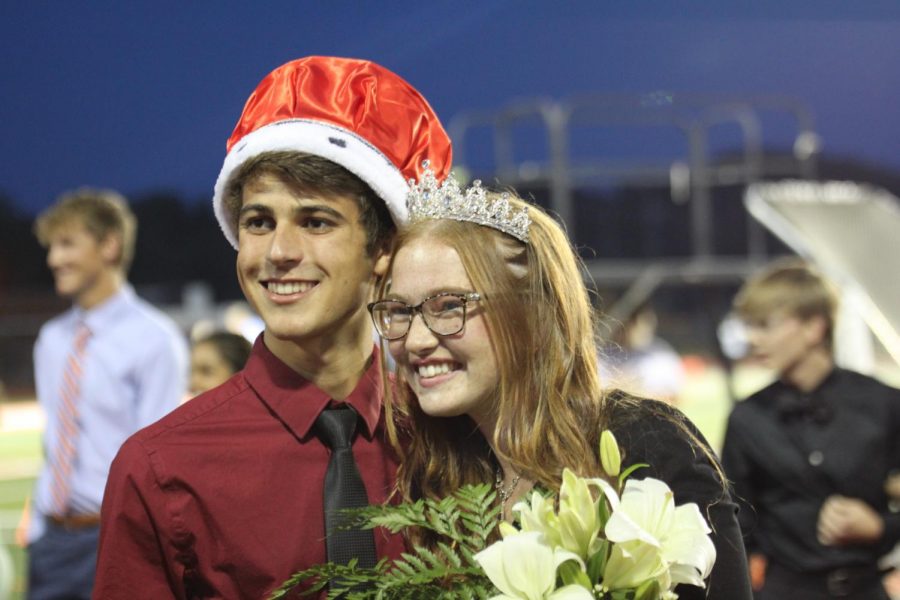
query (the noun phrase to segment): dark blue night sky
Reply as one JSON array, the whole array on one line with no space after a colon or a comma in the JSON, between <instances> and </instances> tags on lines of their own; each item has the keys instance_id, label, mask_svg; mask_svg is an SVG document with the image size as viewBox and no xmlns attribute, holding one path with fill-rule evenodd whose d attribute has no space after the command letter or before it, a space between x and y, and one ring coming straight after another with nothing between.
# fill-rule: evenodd
<instances>
[{"instance_id":1,"label":"dark blue night sky","mask_svg":"<svg viewBox=\"0 0 900 600\"><path fill-rule=\"evenodd\" d=\"M288 60L312 53L370 58L401 74L425 95L445 122L465 110L498 108L515 98L541 96L560 98L583 92L786 94L801 99L813 109L826 152L900 170L900 4L893 2L674 2L664 1L524 2L485 0L478 2L10 2L0 3L0 113L4 126L0 167L0 193L29 215L49 204L61 192L81 184L116 188L129 195L168 190L195 202L207 201L224 155L224 145L249 93L269 70ZM775 130L771 139L788 136Z\"/></svg>"}]
</instances>

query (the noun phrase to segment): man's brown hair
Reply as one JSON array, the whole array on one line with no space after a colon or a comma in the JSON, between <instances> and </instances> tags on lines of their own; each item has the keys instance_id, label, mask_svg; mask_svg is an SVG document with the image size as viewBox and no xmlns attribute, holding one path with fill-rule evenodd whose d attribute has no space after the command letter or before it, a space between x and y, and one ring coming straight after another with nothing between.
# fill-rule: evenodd
<instances>
[{"instance_id":1,"label":"man's brown hair","mask_svg":"<svg viewBox=\"0 0 900 600\"><path fill-rule=\"evenodd\" d=\"M826 323L825 341L831 346L838 302L837 297L831 283L809 265L800 259L785 259L774 263L748 280L735 297L733 304L736 313L746 321L762 323L772 314L780 311L805 321L820 315Z\"/></svg>"},{"instance_id":2,"label":"man's brown hair","mask_svg":"<svg viewBox=\"0 0 900 600\"><path fill-rule=\"evenodd\" d=\"M331 197L338 196L351 197L357 200L360 212L360 221L366 232L366 252L372 257L378 249L387 249L396 229L385 202L361 179L337 163L316 155L294 151L270 151L258 154L244 162L229 182L224 201L226 210L233 223L237 223L238 217L243 201L243 189L246 184L266 174L273 174L303 193L316 197Z\"/></svg>"}]
</instances>

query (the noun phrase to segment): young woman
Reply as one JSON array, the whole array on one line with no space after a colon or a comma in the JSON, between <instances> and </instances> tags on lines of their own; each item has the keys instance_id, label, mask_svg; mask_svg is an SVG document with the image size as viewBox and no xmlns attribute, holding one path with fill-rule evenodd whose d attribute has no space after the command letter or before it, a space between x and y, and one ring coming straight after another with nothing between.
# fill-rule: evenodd
<instances>
[{"instance_id":1,"label":"young woman","mask_svg":"<svg viewBox=\"0 0 900 600\"><path fill-rule=\"evenodd\" d=\"M245 338L240 335L224 331L216 331L197 340L192 344L191 351L190 381L189 390L192 397L218 386L225 382L235 373L243 368L250 354L252 346Z\"/></svg>"},{"instance_id":2,"label":"young woman","mask_svg":"<svg viewBox=\"0 0 900 600\"><path fill-rule=\"evenodd\" d=\"M662 478L674 490L676 503L696 502L709 519L718 556L707 590L696 587L679 589L680 598L751 599L744 551L733 504L717 460L698 431L679 412L661 403L601 391L598 375L592 306L581 273L579 261L562 229L552 218L518 198L486 192L477 185L462 193L454 183L439 187L429 175L410 194L411 224L399 234L381 299L369 306L376 326L396 363L396 389L388 406L394 413L394 438L404 437L398 485L403 498L444 497L466 483L495 482L504 517L511 518L511 506L535 485L558 490L564 466L583 476L602 476L597 449L600 430L611 428L623 449L623 465L644 462L652 465L638 476Z\"/></svg>"}]
</instances>

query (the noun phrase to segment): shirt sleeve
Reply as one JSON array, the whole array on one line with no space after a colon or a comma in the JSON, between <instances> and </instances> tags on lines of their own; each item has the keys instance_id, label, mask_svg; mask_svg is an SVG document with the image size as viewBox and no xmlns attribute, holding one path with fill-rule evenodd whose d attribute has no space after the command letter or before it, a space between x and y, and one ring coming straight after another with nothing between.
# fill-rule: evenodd
<instances>
[{"instance_id":1,"label":"shirt sleeve","mask_svg":"<svg viewBox=\"0 0 900 600\"><path fill-rule=\"evenodd\" d=\"M900 475L900 390L893 388L888 388L888 402L891 418L891 434L888 439L892 442L888 475ZM884 523L884 529L882 537L882 544L886 552L891 550L900 540L900 512L895 511L900 502L900 498L891 498L888 509L880 513Z\"/></svg>"},{"instance_id":2,"label":"shirt sleeve","mask_svg":"<svg viewBox=\"0 0 900 600\"><path fill-rule=\"evenodd\" d=\"M47 351L46 347L47 341L46 339L47 335L46 329L42 327L34 344L33 351L34 379L36 396L39 402L46 411L46 408L40 400L45 397L46 367L45 362Z\"/></svg>"},{"instance_id":3,"label":"shirt sleeve","mask_svg":"<svg viewBox=\"0 0 900 600\"><path fill-rule=\"evenodd\" d=\"M156 421L170 412L181 403L187 388L188 358L186 342L174 332L162 338L145 353L143 364L137 369L138 387L138 396L136 406L136 429L142 428Z\"/></svg>"},{"instance_id":4,"label":"shirt sleeve","mask_svg":"<svg viewBox=\"0 0 900 600\"><path fill-rule=\"evenodd\" d=\"M748 553L753 553L759 550L753 533L755 526L755 508L754 487L752 483L752 466L742 445L741 436L741 425L738 417L733 412L728 423L724 440L721 459L723 468L732 485L734 499L738 506L738 521L744 536L744 542Z\"/></svg>"},{"instance_id":5,"label":"shirt sleeve","mask_svg":"<svg viewBox=\"0 0 900 600\"><path fill-rule=\"evenodd\" d=\"M168 567L175 563L166 556L164 541L165 523L161 523L156 516L164 506L161 489L156 481L142 447L132 438L123 445L112 464L101 511L102 518L96 575L93 598L128 598L181 599L185 597L177 583L181 578Z\"/></svg>"},{"instance_id":6,"label":"shirt sleeve","mask_svg":"<svg viewBox=\"0 0 900 600\"><path fill-rule=\"evenodd\" d=\"M626 451L624 464L647 463L649 467L635 471L634 477L654 477L665 481L674 492L677 505L695 501L706 518L713 532L712 537L717 556L706 589L695 586L681 585L676 590L681 600L752 600L746 555L739 525L736 517L737 507L720 475L716 458L702 435L680 412L659 402L649 402L648 414L637 420L630 430L623 445Z\"/></svg>"},{"instance_id":7,"label":"shirt sleeve","mask_svg":"<svg viewBox=\"0 0 900 600\"><path fill-rule=\"evenodd\" d=\"M886 553L893 549L896 544L900 541L900 514L891 511L887 511L880 514L883 520L884 528L882 538L883 551Z\"/></svg>"}]
</instances>

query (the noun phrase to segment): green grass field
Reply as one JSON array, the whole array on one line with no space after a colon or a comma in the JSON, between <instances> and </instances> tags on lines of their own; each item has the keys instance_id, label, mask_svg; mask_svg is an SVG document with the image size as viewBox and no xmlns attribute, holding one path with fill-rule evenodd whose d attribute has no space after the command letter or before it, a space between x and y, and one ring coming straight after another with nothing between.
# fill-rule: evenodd
<instances>
[{"instance_id":1,"label":"green grass field","mask_svg":"<svg viewBox=\"0 0 900 600\"><path fill-rule=\"evenodd\" d=\"M41 459L40 432L35 430L0 432L0 540L12 563L13 578L11 599L23 598L26 563L24 551L15 544L14 537L15 530L21 516L24 503L32 488L36 471ZM0 582L1 590L6 582Z\"/></svg>"}]
</instances>

